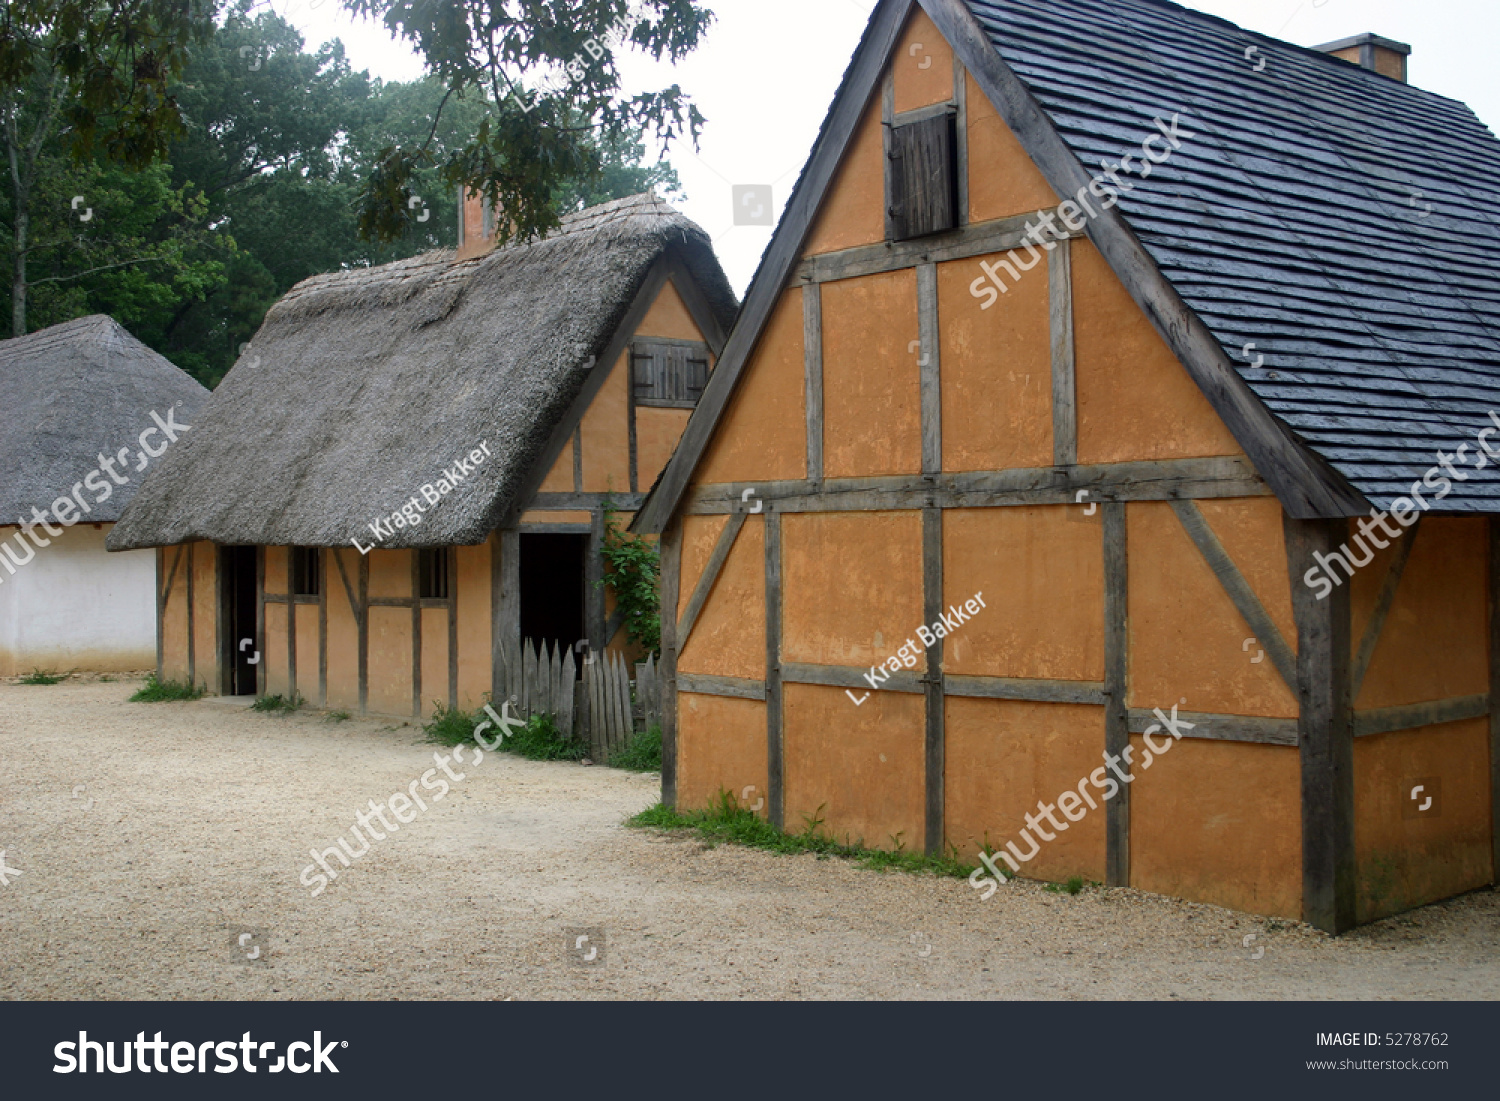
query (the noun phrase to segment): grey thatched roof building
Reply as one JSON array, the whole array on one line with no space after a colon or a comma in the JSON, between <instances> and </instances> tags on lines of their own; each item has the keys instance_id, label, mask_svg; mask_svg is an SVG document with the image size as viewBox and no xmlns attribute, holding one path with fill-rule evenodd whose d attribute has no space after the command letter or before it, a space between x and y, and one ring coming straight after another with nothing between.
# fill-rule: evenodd
<instances>
[{"instance_id":1,"label":"grey thatched roof building","mask_svg":"<svg viewBox=\"0 0 1500 1101\"><path fill-rule=\"evenodd\" d=\"M98 467L100 454L115 456L122 447L129 450L130 481L116 485L107 500L93 504L89 522L114 522L137 491L141 476L135 472L141 433L154 427L153 410L163 416L174 407L176 420L196 427L197 411L210 395L204 387L105 315L89 315L21 337L0 341L0 385L6 416L0 419L0 525L29 517L33 506L45 511L53 501Z\"/></svg>"},{"instance_id":2,"label":"grey thatched roof building","mask_svg":"<svg viewBox=\"0 0 1500 1101\"><path fill-rule=\"evenodd\" d=\"M315 276L297 285L271 309L250 347L220 385L192 434L160 463L109 540L115 550L207 540L222 544L345 546L375 517L386 515L484 440L493 455L421 525L396 531L385 546L473 545L501 524L588 377L595 357L603 356L652 265L671 253L690 276L725 331L738 305L703 230L648 193L610 203L570 216L552 237L460 261L452 249L378 267Z\"/></svg>"}]
</instances>

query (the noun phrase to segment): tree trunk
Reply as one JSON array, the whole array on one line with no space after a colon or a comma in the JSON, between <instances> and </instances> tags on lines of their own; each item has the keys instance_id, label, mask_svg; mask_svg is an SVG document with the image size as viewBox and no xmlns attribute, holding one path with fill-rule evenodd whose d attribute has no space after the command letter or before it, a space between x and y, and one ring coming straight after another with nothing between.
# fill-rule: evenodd
<instances>
[{"instance_id":1,"label":"tree trunk","mask_svg":"<svg viewBox=\"0 0 1500 1101\"><path fill-rule=\"evenodd\" d=\"M14 208L15 212L13 238L14 257L11 284L12 310L12 338L26 334L26 252L29 217L26 201L28 197L18 190L14 197Z\"/></svg>"}]
</instances>

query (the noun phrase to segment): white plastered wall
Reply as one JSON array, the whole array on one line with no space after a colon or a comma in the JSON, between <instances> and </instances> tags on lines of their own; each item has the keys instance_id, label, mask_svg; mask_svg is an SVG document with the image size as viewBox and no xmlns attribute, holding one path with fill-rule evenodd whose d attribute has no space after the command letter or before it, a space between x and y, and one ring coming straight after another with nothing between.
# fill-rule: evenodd
<instances>
[{"instance_id":1,"label":"white plastered wall","mask_svg":"<svg viewBox=\"0 0 1500 1101\"><path fill-rule=\"evenodd\" d=\"M35 669L105 671L153 669L156 661L155 553L152 549L110 554L103 545L112 525L77 524L65 530L12 574L0 568L0 675L14 675ZM0 527L0 536L15 550L16 526Z\"/></svg>"}]
</instances>

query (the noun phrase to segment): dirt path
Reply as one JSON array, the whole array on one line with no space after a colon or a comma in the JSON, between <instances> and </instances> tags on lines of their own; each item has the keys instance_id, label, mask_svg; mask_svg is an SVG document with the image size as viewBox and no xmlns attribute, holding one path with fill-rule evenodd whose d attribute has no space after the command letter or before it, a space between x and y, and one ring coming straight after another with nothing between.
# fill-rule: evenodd
<instances>
[{"instance_id":1,"label":"dirt path","mask_svg":"<svg viewBox=\"0 0 1500 1101\"><path fill-rule=\"evenodd\" d=\"M495 755L453 768L466 778L367 853L316 898L298 881L311 847L331 847L368 802L408 788L435 764L419 729L369 722L328 723L315 713L269 717L221 702L126 704L135 683L68 683L47 687L0 686L0 844L6 865L22 872L0 888L0 997L17 999L442 998L1500 998L1500 892L1483 891L1365 928L1336 941L1299 926L1270 931L1264 919L1126 890L1092 889L1074 898L1018 882L984 903L964 882L868 871L838 860L782 857L623 828L621 820L657 800L657 777ZM603 955L581 961L603 931Z\"/></svg>"}]
</instances>

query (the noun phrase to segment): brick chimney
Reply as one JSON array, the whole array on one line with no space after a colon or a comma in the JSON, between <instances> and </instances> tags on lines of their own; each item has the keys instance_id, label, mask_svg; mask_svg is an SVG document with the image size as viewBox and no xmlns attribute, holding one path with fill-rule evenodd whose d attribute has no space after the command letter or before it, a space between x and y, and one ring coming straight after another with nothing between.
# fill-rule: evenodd
<instances>
[{"instance_id":1,"label":"brick chimney","mask_svg":"<svg viewBox=\"0 0 1500 1101\"><path fill-rule=\"evenodd\" d=\"M488 201L482 194L475 192L461 193L458 209L458 246L456 259L461 261L483 255L494 247L495 237L493 212Z\"/></svg>"},{"instance_id":2,"label":"brick chimney","mask_svg":"<svg viewBox=\"0 0 1500 1101\"><path fill-rule=\"evenodd\" d=\"M1403 82L1407 82L1407 58L1411 51L1411 46L1372 34L1368 33L1312 47L1316 50L1358 65L1363 68Z\"/></svg>"}]
</instances>

